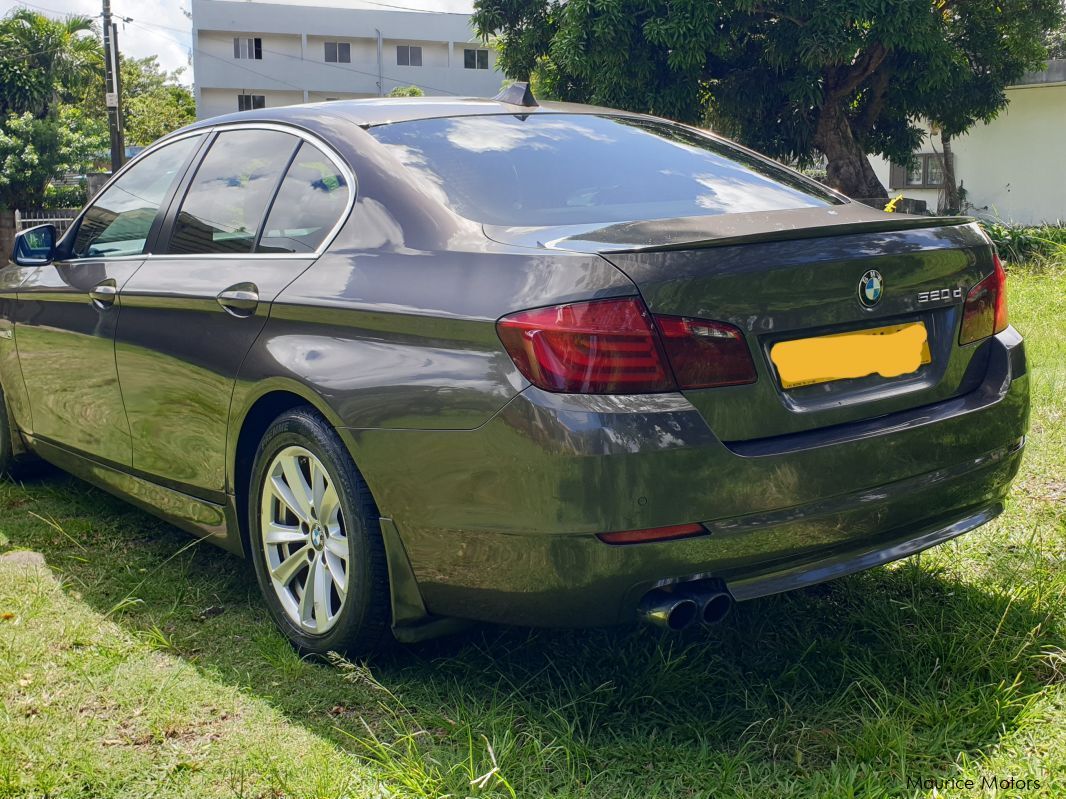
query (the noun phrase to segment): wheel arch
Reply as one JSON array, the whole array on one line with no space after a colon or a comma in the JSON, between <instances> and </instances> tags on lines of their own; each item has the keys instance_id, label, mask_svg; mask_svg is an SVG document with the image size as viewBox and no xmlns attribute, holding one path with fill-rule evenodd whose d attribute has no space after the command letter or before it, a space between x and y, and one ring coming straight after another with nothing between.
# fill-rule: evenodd
<instances>
[{"instance_id":1,"label":"wheel arch","mask_svg":"<svg viewBox=\"0 0 1066 799\"><path fill-rule=\"evenodd\" d=\"M239 412L231 418L229 442L230 485L241 546L247 558L250 554L250 536L248 525L249 482L258 444L273 421L283 413L297 407L309 406L318 410L338 434L366 480L351 440L338 415L319 397L302 385L284 381L269 381L242 403ZM388 571L393 630L398 639L409 642L435 637L466 625L455 620L435 618L428 613L423 602L416 578L393 520L383 515L381 525Z\"/></svg>"},{"instance_id":2,"label":"wheel arch","mask_svg":"<svg viewBox=\"0 0 1066 799\"><path fill-rule=\"evenodd\" d=\"M339 434L344 444L351 452L351 442L345 432L338 416L327 404L301 384L290 381L266 381L254 391L244 396L241 401L231 412L227 449L227 484L234 499L237 526L242 547L246 556L249 552L248 507L249 481L256 450L265 431L278 416L296 407L307 406L315 408Z\"/></svg>"}]
</instances>

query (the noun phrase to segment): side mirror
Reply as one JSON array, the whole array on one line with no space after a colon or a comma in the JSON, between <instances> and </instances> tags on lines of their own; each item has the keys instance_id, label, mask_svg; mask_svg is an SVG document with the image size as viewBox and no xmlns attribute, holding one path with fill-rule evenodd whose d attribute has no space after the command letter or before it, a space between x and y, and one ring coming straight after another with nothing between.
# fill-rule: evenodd
<instances>
[{"instance_id":1,"label":"side mirror","mask_svg":"<svg viewBox=\"0 0 1066 799\"><path fill-rule=\"evenodd\" d=\"M16 235L13 256L13 260L17 265L29 267L46 265L52 262L55 253L57 234L54 224L44 224L21 231Z\"/></svg>"}]
</instances>

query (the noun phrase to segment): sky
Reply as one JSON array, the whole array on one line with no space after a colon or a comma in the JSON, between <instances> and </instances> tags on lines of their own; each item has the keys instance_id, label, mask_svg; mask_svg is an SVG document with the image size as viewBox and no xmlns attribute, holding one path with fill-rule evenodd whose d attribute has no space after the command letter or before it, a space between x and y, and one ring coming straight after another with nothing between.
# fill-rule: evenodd
<instances>
[{"instance_id":1,"label":"sky","mask_svg":"<svg viewBox=\"0 0 1066 799\"><path fill-rule=\"evenodd\" d=\"M188 17L189 0L111 0L113 18L119 26L118 38L120 50L133 57L157 56L161 66L168 71L184 68L182 82L188 85L192 80L190 61L191 39L191 23ZM375 3L368 0L295 0L292 5L318 5L377 8L401 6L406 8L470 13L474 0L381 0ZM0 0L0 15L4 15L14 8L24 6L51 16L61 16L74 13L97 17L101 14L101 0ZM129 17L132 22L122 22L119 17Z\"/></svg>"}]
</instances>

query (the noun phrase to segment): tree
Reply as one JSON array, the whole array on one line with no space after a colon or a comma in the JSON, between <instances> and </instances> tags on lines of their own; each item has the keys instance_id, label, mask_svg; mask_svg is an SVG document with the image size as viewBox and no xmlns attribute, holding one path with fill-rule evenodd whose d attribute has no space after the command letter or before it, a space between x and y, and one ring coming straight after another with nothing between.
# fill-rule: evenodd
<instances>
[{"instance_id":1,"label":"tree","mask_svg":"<svg viewBox=\"0 0 1066 799\"><path fill-rule=\"evenodd\" d=\"M48 184L56 175L83 162L92 147L78 121L63 117L60 110L63 104L84 96L85 89L103 64L92 21L89 17L69 16L62 20L54 20L29 10L19 9L0 20L0 195L0 259L6 260L12 250L14 234L13 210L40 202Z\"/></svg>"},{"instance_id":2,"label":"tree","mask_svg":"<svg viewBox=\"0 0 1066 799\"><path fill-rule=\"evenodd\" d=\"M389 97L420 97L425 95L424 91L418 86L410 85L412 86L399 86L392 89L388 94Z\"/></svg>"},{"instance_id":3,"label":"tree","mask_svg":"<svg viewBox=\"0 0 1066 799\"><path fill-rule=\"evenodd\" d=\"M907 162L924 132L918 120L929 119L953 137L979 120L990 120L1006 105L1005 86L1044 61L1043 35L1062 21L1059 0L677 0L475 0L474 24L481 37L497 36L502 68L518 80L537 75L538 83L559 98L652 112L688 122L710 121L715 127L768 154L803 164L825 155L828 183L861 199L888 197L874 174L866 154L880 153L899 163Z\"/></svg>"},{"instance_id":4,"label":"tree","mask_svg":"<svg viewBox=\"0 0 1066 799\"><path fill-rule=\"evenodd\" d=\"M125 111L127 120L125 130L128 143L136 145L147 145L164 135L195 121L196 115L195 101L190 91L182 86L166 86L126 99Z\"/></svg>"},{"instance_id":5,"label":"tree","mask_svg":"<svg viewBox=\"0 0 1066 799\"><path fill-rule=\"evenodd\" d=\"M195 101L191 91L180 83L182 68L169 73L161 68L155 56L132 58L120 55L120 70L122 89L123 125L127 144L146 146L162 136L195 121ZM105 88L102 70L100 76L88 89L82 101L82 105L87 117L105 119L107 111L104 105Z\"/></svg>"}]
</instances>

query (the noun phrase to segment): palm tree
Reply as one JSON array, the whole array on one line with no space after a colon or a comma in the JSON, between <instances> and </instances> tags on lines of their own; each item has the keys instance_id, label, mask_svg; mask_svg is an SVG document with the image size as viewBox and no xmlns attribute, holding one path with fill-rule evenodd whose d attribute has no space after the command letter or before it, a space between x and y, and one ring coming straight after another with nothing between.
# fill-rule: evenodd
<instances>
[{"instance_id":1,"label":"palm tree","mask_svg":"<svg viewBox=\"0 0 1066 799\"><path fill-rule=\"evenodd\" d=\"M72 14L59 21L22 7L0 21L0 96L0 114L29 112L39 119L51 115L60 100L80 98L94 76L103 70L102 51L93 18Z\"/></svg>"},{"instance_id":2,"label":"palm tree","mask_svg":"<svg viewBox=\"0 0 1066 799\"><path fill-rule=\"evenodd\" d=\"M18 9L0 20L0 147L3 151L5 171L0 176L0 264L7 264L15 233L14 210L42 195L47 184L62 167L63 152L59 142L60 122L56 116L60 102L83 99L94 77L103 70L103 60L94 22L91 17L72 15L56 20L27 9Z\"/></svg>"}]
</instances>

